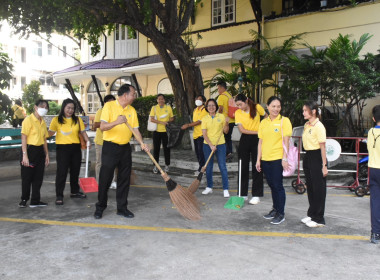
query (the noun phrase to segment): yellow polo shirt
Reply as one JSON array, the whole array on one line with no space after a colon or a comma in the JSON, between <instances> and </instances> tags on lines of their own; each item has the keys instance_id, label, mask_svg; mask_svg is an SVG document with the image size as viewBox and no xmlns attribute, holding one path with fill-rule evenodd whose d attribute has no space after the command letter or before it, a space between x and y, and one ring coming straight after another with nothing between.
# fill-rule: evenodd
<instances>
[{"instance_id":1,"label":"yellow polo shirt","mask_svg":"<svg viewBox=\"0 0 380 280\"><path fill-rule=\"evenodd\" d=\"M98 145L103 145L103 132L99 129L101 128L97 128L96 131L96 135L94 139L94 143ZM101 107L96 113L94 120L94 124L95 122L99 122L101 121L101 117L102 109Z\"/></svg>"},{"instance_id":2,"label":"yellow polo shirt","mask_svg":"<svg viewBox=\"0 0 380 280\"><path fill-rule=\"evenodd\" d=\"M46 124L44 120L42 118L41 123L35 116L33 112L32 114L25 118L25 119L22 124L22 126L21 133L27 136L27 144L29 145L40 146L44 144L46 139L47 137L48 139L48 133Z\"/></svg>"},{"instance_id":3,"label":"yellow polo shirt","mask_svg":"<svg viewBox=\"0 0 380 280\"><path fill-rule=\"evenodd\" d=\"M80 143L79 134L80 132L85 130L85 127L83 122L81 118L79 117L78 116L78 121L75 125L72 118L67 118L63 117L64 123L62 124L61 125L58 121L58 116L57 116L52 119L49 129L51 131L56 132L56 144L78 144Z\"/></svg>"},{"instance_id":4,"label":"yellow polo shirt","mask_svg":"<svg viewBox=\"0 0 380 280\"><path fill-rule=\"evenodd\" d=\"M277 118L272 121L269 117L262 120L259 126L258 134L258 138L262 139L262 160L268 161L272 161L282 159L283 157L282 132L281 134L281 117L283 120L282 128L283 132L283 136L292 136L292 126L290 121L287 117L283 117L279 114Z\"/></svg>"},{"instance_id":5,"label":"yellow polo shirt","mask_svg":"<svg viewBox=\"0 0 380 280\"><path fill-rule=\"evenodd\" d=\"M201 121L204 116L208 115L207 111L206 111L204 106L202 106L194 109L193 114L193 122ZM202 131L201 124L194 126L193 137L193 139L196 139L202 136Z\"/></svg>"},{"instance_id":6,"label":"yellow polo shirt","mask_svg":"<svg viewBox=\"0 0 380 280\"><path fill-rule=\"evenodd\" d=\"M368 167L373 168L380 169L380 128L372 128L368 131L367 146L369 157ZM375 140L376 138L376 142L375 144Z\"/></svg>"},{"instance_id":7,"label":"yellow polo shirt","mask_svg":"<svg viewBox=\"0 0 380 280\"><path fill-rule=\"evenodd\" d=\"M225 143L225 140L224 135L220 136L223 132L223 128L225 123L225 118L223 114L217 113L216 113L215 117L211 117L211 115L209 114L202 118L201 122L202 120L201 126L202 130L207 130L207 135L213 145L220 145ZM216 143L219 137L221 137L220 138L218 143ZM204 142L205 144L209 144L205 141Z\"/></svg>"},{"instance_id":8,"label":"yellow polo shirt","mask_svg":"<svg viewBox=\"0 0 380 280\"><path fill-rule=\"evenodd\" d=\"M307 151L320 149L320 143L325 143L326 141L326 130L324 126L319 120L318 117L313 123L307 122L304 126L304 130L302 136L302 140L304 149Z\"/></svg>"},{"instance_id":9,"label":"yellow polo shirt","mask_svg":"<svg viewBox=\"0 0 380 280\"><path fill-rule=\"evenodd\" d=\"M105 104L102 111L101 117L101 121L109 123L113 122L121 115L125 115L129 124L130 124L132 128L138 128L139 126L137 114L135 108L129 105L123 108L117 100L113 101L110 101ZM109 130L103 132L103 140L112 142L121 145L128 144L132 136L132 132L125 123L116 126Z\"/></svg>"},{"instance_id":10,"label":"yellow polo shirt","mask_svg":"<svg viewBox=\"0 0 380 280\"><path fill-rule=\"evenodd\" d=\"M223 115L226 117L228 117L228 99L233 97L226 91L224 92L218 96L217 102L218 106L223 106ZM234 123L235 121L235 119L234 118L230 118L229 123Z\"/></svg>"},{"instance_id":11,"label":"yellow polo shirt","mask_svg":"<svg viewBox=\"0 0 380 280\"><path fill-rule=\"evenodd\" d=\"M252 131L258 131L259 126L260 122L260 116L264 116L265 115L265 111L263 107L257 103L256 108L256 115L254 119L252 119L249 112L248 113L240 109L238 109L235 113L235 122L236 124L240 124L244 127L242 128Z\"/></svg>"},{"instance_id":12,"label":"yellow polo shirt","mask_svg":"<svg viewBox=\"0 0 380 280\"><path fill-rule=\"evenodd\" d=\"M13 119L24 119L26 115L25 109L22 107L16 104L11 107L11 109L12 109L14 113L13 115Z\"/></svg>"},{"instance_id":13,"label":"yellow polo shirt","mask_svg":"<svg viewBox=\"0 0 380 280\"><path fill-rule=\"evenodd\" d=\"M173 115L172 109L169 105L165 104L161 109L159 105L152 106L149 116L157 116L157 120L165 122L168 122ZM166 126L162 124L157 124L157 132L166 132Z\"/></svg>"}]
</instances>

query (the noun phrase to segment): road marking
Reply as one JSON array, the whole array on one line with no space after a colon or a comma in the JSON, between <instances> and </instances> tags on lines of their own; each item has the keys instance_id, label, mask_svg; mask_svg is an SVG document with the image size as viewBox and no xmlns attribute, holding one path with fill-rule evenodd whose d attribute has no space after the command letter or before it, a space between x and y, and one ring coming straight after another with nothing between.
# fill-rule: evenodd
<instances>
[{"instance_id":1,"label":"road marking","mask_svg":"<svg viewBox=\"0 0 380 280\"><path fill-rule=\"evenodd\" d=\"M90 223L68 222L66 221L23 219L0 217L0 221L5 222L36 224L63 226L83 227L88 228L100 228L115 229L132 230L147 231L164 232L183 233L198 234L219 235L242 236L272 237L314 238L323 239L358 240L368 240L368 237L363 236L349 235L314 234L295 233L287 232L271 232L249 231L233 231L215 230L193 229L178 228L158 227L137 226L125 225L100 224L94 223Z\"/></svg>"}]
</instances>

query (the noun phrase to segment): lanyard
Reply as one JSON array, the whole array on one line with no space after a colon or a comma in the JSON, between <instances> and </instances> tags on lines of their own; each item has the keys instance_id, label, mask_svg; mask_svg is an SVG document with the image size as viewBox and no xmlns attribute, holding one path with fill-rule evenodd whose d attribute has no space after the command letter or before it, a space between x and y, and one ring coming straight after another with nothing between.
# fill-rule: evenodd
<instances>
[{"instance_id":1,"label":"lanyard","mask_svg":"<svg viewBox=\"0 0 380 280\"><path fill-rule=\"evenodd\" d=\"M376 142L380 135L380 133L378 136L377 134L377 138L376 136L375 138L374 129L372 129L372 133L374 138L374 141L373 148L375 148ZM375 128L380 128L380 126L376 126Z\"/></svg>"}]
</instances>

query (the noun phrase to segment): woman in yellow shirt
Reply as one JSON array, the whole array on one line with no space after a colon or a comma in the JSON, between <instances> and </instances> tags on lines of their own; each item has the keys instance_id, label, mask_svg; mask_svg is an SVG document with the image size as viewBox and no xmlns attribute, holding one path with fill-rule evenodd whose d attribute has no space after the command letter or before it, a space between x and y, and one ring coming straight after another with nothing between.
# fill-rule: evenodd
<instances>
[{"instance_id":1,"label":"woman in yellow shirt","mask_svg":"<svg viewBox=\"0 0 380 280\"><path fill-rule=\"evenodd\" d=\"M42 185L45 166L49 165L49 157L46 139L48 135L46 124L42 117L47 114L49 107L48 102L44 100L38 100L35 104L33 113L26 118L23 123L21 132L22 150L21 172L22 186L22 192L21 201L18 206L25 209L27 201L31 198L30 207L38 207L47 206L47 203L40 201L40 190ZM31 189L33 191L30 198Z\"/></svg>"},{"instance_id":2,"label":"woman in yellow shirt","mask_svg":"<svg viewBox=\"0 0 380 280\"><path fill-rule=\"evenodd\" d=\"M51 136L56 133L56 151L57 169L55 185L56 185L56 205L63 205L63 196L68 169L70 169L70 183L71 191L70 198L86 198L86 195L80 192L78 183L81 161L81 148L79 134L81 133L89 148L90 142L85 130L85 129L82 119L75 115L76 105L72 99L65 99L62 104L59 115L53 118L49 128L49 135Z\"/></svg>"},{"instance_id":3,"label":"woman in yellow shirt","mask_svg":"<svg viewBox=\"0 0 380 280\"><path fill-rule=\"evenodd\" d=\"M197 171L193 174L197 177L201 169L205 164L205 160L203 152L203 144L204 140L201 127L201 122L202 118L208 114L204 106L206 99L204 95L198 95L196 98L195 103L196 107L193 112L193 122L185 124L181 127L182 131L190 127L194 127L193 135L193 139L195 151L198 160L199 166Z\"/></svg>"},{"instance_id":4,"label":"woman in yellow shirt","mask_svg":"<svg viewBox=\"0 0 380 280\"><path fill-rule=\"evenodd\" d=\"M150 117L152 122L157 123L157 130L153 132L153 142L154 152L153 154L156 161L159 162L160 147L162 142L164 152L165 162L165 172L169 172L170 160L170 148L168 148L168 137L166 127L168 124L174 120L174 118L171 106L165 103L165 98L163 94L157 94L157 102L158 104L152 107L150 113ZM156 174L158 173L158 169L154 166L153 172Z\"/></svg>"},{"instance_id":5,"label":"woman in yellow shirt","mask_svg":"<svg viewBox=\"0 0 380 280\"><path fill-rule=\"evenodd\" d=\"M325 209L326 191L326 177L328 173L327 167L326 150L326 129L319 119L318 103L314 101L306 101L303 107L303 115L305 120L309 121L304 125L304 129L302 139L303 146L306 152L303 162L303 167L306 179L307 191L309 206L306 217L300 220L309 227L321 227L325 225L324 213Z\"/></svg>"},{"instance_id":6,"label":"woman in yellow shirt","mask_svg":"<svg viewBox=\"0 0 380 280\"><path fill-rule=\"evenodd\" d=\"M252 165L256 162L257 157L258 137L258 129L260 122L260 116L266 116L264 108L258 104L256 104L250 99L243 94L238 94L235 98L236 105L239 109L235 113L235 121L241 134L238 151L238 156L241 161L241 176L240 180L241 184L241 190L240 195L247 199L248 197L249 169L250 157L252 160ZM260 203L260 197L263 197L263 176L261 172L258 172L254 166L252 168L252 199L248 202L254 205Z\"/></svg>"},{"instance_id":7,"label":"woman in yellow shirt","mask_svg":"<svg viewBox=\"0 0 380 280\"><path fill-rule=\"evenodd\" d=\"M15 128L22 125L22 123L26 117L26 112L24 108L23 109L21 100L16 100L15 103L16 104L12 106L13 113L13 127L15 127Z\"/></svg>"},{"instance_id":8,"label":"woman in yellow shirt","mask_svg":"<svg viewBox=\"0 0 380 280\"><path fill-rule=\"evenodd\" d=\"M259 126L258 135L259 140L256 167L257 171L259 172L263 171L271 191L273 203L273 209L268 214L263 216L266 219L270 219L272 224L279 224L285 221L285 212L284 212L286 197L283 185L283 169L288 170L288 165L286 153L284 153L283 142L287 150L289 150L289 139L292 134L292 126L289 119L280 115L281 107L281 100L275 96L268 98L267 107L270 116L262 120Z\"/></svg>"},{"instance_id":9,"label":"woman in yellow shirt","mask_svg":"<svg viewBox=\"0 0 380 280\"><path fill-rule=\"evenodd\" d=\"M216 154L217 159L219 168L222 176L223 190L224 197L229 197L229 190L228 177L226 165L226 147L224 135L221 135L228 133L229 125L229 118L218 112L218 105L215 99L210 99L206 102L205 107L209 114L202 118L201 125L204 141L203 150L205 158L209 157L212 151L214 151L214 155ZM212 176L213 172L213 160L214 156L213 155L206 169L207 185L206 189L201 193L205 195L212 193L213 184L213 180Z\"/></svg>"}]
</instances>

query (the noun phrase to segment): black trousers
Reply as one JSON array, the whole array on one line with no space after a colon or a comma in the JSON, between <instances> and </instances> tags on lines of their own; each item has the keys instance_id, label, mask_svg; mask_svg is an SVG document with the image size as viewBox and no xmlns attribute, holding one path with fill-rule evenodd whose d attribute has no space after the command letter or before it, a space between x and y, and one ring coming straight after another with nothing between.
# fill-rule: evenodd
<instances>
[{"instance_id":1,"label":"black trousers","mask_svg":"<svg viewBox=\"0 0 380 280\"><path fill-rule=\"evenodd\" d=\"M198 171L201 171L201 169L205 164L205 160L203 150L203 145L204 139L202 136L198 137L198 138L193 140L194 144L195 152L198 160L199 166Z\"/></svg>"},{"instance_id":2,"label":"black trousers","mask_svg":"<svg viewBox=\"0 0 380 280\"><path fill-rule=\"evenodd\" d=\"M118 169L116 196L117 208L118 211L123 211L127 209L130 184L131 169L132 165L131 150L130 144L120 145L108 141L104 141L102 151L102 162L99 177L99 182L98 201L96 204L96 209L103 211L107 207L108 191L113 179L115 168L119 168Z\"/></svg>"},{"instance_id":3,"label":"black trousers","mask_svg":"<svg viewBox=\"0 0 380 280\"><path fill-rule=\"evenodd\" d=\"M307 214L311 219L317 223L325 224L324 216L326 195L326 177L323 177L322 168L322 162L321 149L316 150L306 151L306 153L303 162L303 167L306 179L307 192L309 204L309 208Z\"/></svg>"},{"instance_id":4,"label":"black trousers","mask_svg":"<svg viewBox=\"0 0 380 280\"><path fill-rule=\"evenodd\" d=\"M46 156L44 150L43 145L39 146L27 145L27 151L30 167L26 167L22 165L21 166L22 191L21 200L29 201L31 191L32 191L31 200L31 204L38 204L40 201L40 190L42 185L44 173L45 165L45 160Z\"/></svg>"},{"instance_id":5,"label":"black trousers","mask_svg":"<svg viewBox=\"0 0 380 280\"><path fill-rule=\"evenodd\" d=\"M255 165L257 158L258 136L254 135L242 134L240 139L238 151L239 160L241 160L241 196L248 196L249 172L249 164L251 159L252 165L252 196L257 197L263 197L263 172L258 172L255 167ZM238 183L239 186L239 180Z\"/></svg>"},{"instance_id":6,"label":"black trousers","mask_svg":"<svg viewBox=\"0 0 380 280\"><path fill-rule=\"evenodd\" d=\"M233 129L235 125L235 123L229 123L229 130L227 134L224 133L225 140L226 146L226 155L227 155L233 152L232 145L232 135Z\"/></svg>"},{"instance_id":7,"label":"black trousers","mask_svg":"<svg viewBox=\"0 0 380 280\"><path fill-rule=\"evenodd\" d=\"M162 142L164 153L165 161L165 165L169 166L170 164L170 148L166 147L168 146L168 136L166 132L160 132L154 131L153 134L154 157L159 164L159 159L161 142Z\"/></svg>"},{"instance_id":8,"label":"black trousers","mask_svg":"<svg viewBox=\"0 0 380 280\"><path fill-rule=\"evenodd\" d=\"M55 183L56 189L56 200L62 200L64 196L64 192L68 171L70 168L70 185L71 193L75 194L79 192L79 182L78 184L82 156L81 152L81 148L80 144L56 144L56 150L57 170Z\"/></svg>"}]
</instances>

